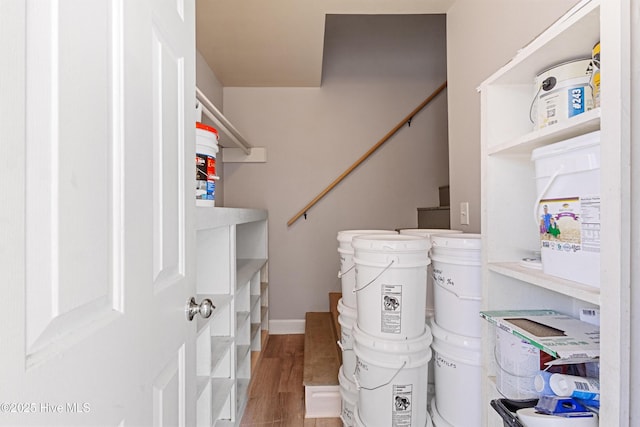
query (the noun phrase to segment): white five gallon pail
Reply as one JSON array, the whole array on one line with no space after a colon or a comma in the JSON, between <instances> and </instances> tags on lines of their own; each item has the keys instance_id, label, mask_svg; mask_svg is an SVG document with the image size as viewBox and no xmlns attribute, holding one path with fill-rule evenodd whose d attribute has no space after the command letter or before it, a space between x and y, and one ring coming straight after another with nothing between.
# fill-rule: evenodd
<instances>
[{"instance_id":1,"label":"white five gallon pail","mask_svg":"<svg viewBox=\"0 0 640 427\"><path fill-rule=\"evenodd\" d=\"M352 244L354 248L354 260L356 272L356 280L357 322L360 329L369 334L385 339L396 339L401 340L422 336L425 330L425 321L426 281L427 267L430 262L427 255L429 243L425 237L395 234L397 235L363 235L354 237Z\"/></svg>"},{"instance_id":2,"label":"white five gallon pail","mask_svg":"<svg viewBox=\"0 0 640 427\"><path fill-rule=\"evenodd\" d=\"M496 387L499 393L509 399L515 400L536 398L540 395L536 390L535 379L540 370L540 350L534 346L517 337L511 333L496 327L495 355L496 365Z\"/></svg>"},{"instance_id":3,"label":"white five gallon pail","mask_svg":"<svg viewBox=\"0 0 640 427\"><path fill-rule=\"evenodd\" d=\"M532 159L535 164L536 185L538 197L534 206L534 222L540 234L542 264L544 273L596 287L600 285L600 130L533 150Z\"/></svg>"},{"instance_id":4,"label":"white five gallon pail","mask_svg":"<svg viewBox=\"0 0 640 427\"><path fill-rule=\"evenodd\" d=\"M588 58L571 61L557 65L537 75L535 81L535 97L533 102L534 120L535 128L538 129L564 121L592 109L594 104L591 83L593 68L592 59Z\"/></svg>"},{"instance_id":5,"label":"white five gallon pail","mask_svg":"<svg viewBox=\"0 0 640 427\"><path fill-rule=\"evenodd\" d=\"M482 366L481 338L476 338L458 335L442 328L436 323L431 323L431 329L433 336L432 348L434 352L435 366L435 393L438 403L437 411L442 418L454 426L477 426L481 425L483 403L481 394ZM434 414L434 421L437 427L441 425L437 422ZM433 413L435 405L432 401L432 413Z\"/></svg>"},{"instance_id":6,"label":"white five gallon pail","mask_svg":"<svg viewBox=\"0 0 640 427\"><path fill-rule=\"evenodd\" d=\"M427 393L428 373L427 366L432 354L430 346L432 339L431 333L428 328L418 338L403 340L387 340L372 336L362 331L356 324L354 330L354 348L357 358L357 366L354 378L358 388L358 408L359 416L367 427L386 427L423 426L427 424Z\"/></svg>"},{"instance_id":7,"label":"white five gallon pail","mask_svg":"<svg viewBox=\"0 0 640 427\"><path fill-rule=\"evenodd\" d=\"M340 417L345 427L352 427L356 425L355 416L355 412L358 396L358 391L355 383L345 375L343 367L341 367L339 371L338 380L339 380L342 403L341 413Z\"/></svg>"},{"instance_id":8,"label":"white five gallon pail","mask_svg":"<svg viewBox=\"0 0 640 427\"><path fill-rule=\"evenodd\" d=\"M482 296L481 269L481 242L479 234L465 233L460 234L436 235L432 236L431 255L434 285L435 322L441 327L456 334L472 337L481 337L481 320L479 314Z\"/></svg>"},{"instance_id":9,"label":"white five gallon pail","mask_svg":"<svg viewBox=\"0 0 640 427\"><path fill-rule=\"evenodd\" d=\"M211 207L215 206L215 180L219 179L216 173L216 156L218 152L218 133L216 129L210 126L197 122L196 123L196 206L200 206Z\"/></svg>"},{"instance_id":10,"label":"white five gallon pail","mask_svg":"<svg viewBox=\"0 0 640 427\"><path fill-rule=\"evenodd\" d=\"M338 344L342 351L343 370L348 378L352 378L352 376L355 372L356 364L356 357L353 348L353 339L352 330L357 320L356 309L346 306L343 302L343 297L338 302L337 308L339 313L338 320L341 328L341 336Z\"/></svg>"},{"instance_id":11,"label":"white five gallon pail","mask_svg":"<svg viewBox=\"0 0 640 427\"><path fill-rule=\"evenodd\" d=\"M433 425L436 427L454 427L449 423L445 420L442 417L438 411L436 403L436 398L434 397L431 401L430 407L431 409L431 416L433 421Z\"/></svg>"},{"instance_id":12,"label":"white five gallon pail","mask_svg":"<svg viewBox=\"0 0 640 427\"><path fill-rule=\"evenodd\" d=\"M428 239L430 244L432 235L447 234L459 234L464 232L460 230L440 229L402 229L398 232L401 234L415 235L424 237ZM427 286L426 309L426 313L427 317L434 315L434 291L432 275L432 265L430 264L427 271Z\"/></svg>"},{"instance_id":13,"label":"white five gallon pail","mask_svg":"<svg viewBox=\"0 0 640 427\"><path fill-rule=\"evenodd\" d=\"M356 297L353 291L355 287L355 266L353 262L353 257L354 251L352 245L352 240L355 236L369 234L397 234L397 232L392 230L347 230L339 231L337 236L338 244L338 251L340 259L340 269L338 273L338 277L341 281L343 304L356 309Z\"/></svg>"}]
</instances>

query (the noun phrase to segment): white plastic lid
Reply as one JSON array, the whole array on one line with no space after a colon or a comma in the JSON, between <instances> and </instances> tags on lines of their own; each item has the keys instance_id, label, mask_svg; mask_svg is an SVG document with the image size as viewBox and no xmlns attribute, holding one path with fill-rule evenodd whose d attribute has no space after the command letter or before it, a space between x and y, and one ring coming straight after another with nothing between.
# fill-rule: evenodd
<instances>
[{"instance_id":1,"label":"white plastic lid","mask_svg":"<svg viewBox=\"0 0 640 427\"><path fill-rule=\"evenodd\" d=\"M339 231L337 236L337 240L342 243L350 243L355 236L369 234L397 234L397 232L393 230L380 230L370 229L368 230L347 230Z\"/></svg>"},{"instance_id":2,"label":"white plastic lid","mask_svg":"<svg viewBox=\"0 0 640 427\"><path fill-rule=\"evenodd\" d=\"M400 234L416 235L418 236L429 237L435 234L459 234L464 232L460 230L442 229L399 229Z\"/></svg>"},{"instance_id":3,"label":"white plastic lid","mask_svg":"<svg viewBox=\"0 0 640 427\"><path fill-rule=\"evenodd\" d=\"M431 238L432 245L434 248L438 247L458 249L464 249L477 250L481 249L481 235L472 233L462 233L460 234L454 234L432 235Z\"/></svg>"},{"instance_id":4,"label":"white plastic lid","mask_svg":"<svg viewBox=\"0 0 640 427\"><path fill-rule=\"evenodd\" d=\"M481 338L477 338L460 335L454 333L446 330L435 323L433 320L430 324L431 332L434 338L442 342L445 342L458 348L474 351L480 351L481 347Z\"/></svg>"},{"instance_id":5,"label":"white plastic lid","mask_svg":"<svg viewBox=\"0 0 640 427\"><path fill-rule=\"evenodd\" d=\"M421 251L429 251L430 243L426 237L410 235L392 234L385 235L377 234L370 235L360 235L353 238L352 242L352 246L356 249L390 252Z\"/></svg>"},{"instance_id":6,"label":"white plastic lid","mask_svg":"<svg viewBox=\"0 0 640 427\"><path fill-rule=\"evenodd\" d=\"M598 146L600 143L601 138L600 131L595 131L590 133L589 133L538 148L532 151L531 160L534 161L549 157L553 157L573 151L581 150L589 147Z\"/></svg>"}]
</instances>

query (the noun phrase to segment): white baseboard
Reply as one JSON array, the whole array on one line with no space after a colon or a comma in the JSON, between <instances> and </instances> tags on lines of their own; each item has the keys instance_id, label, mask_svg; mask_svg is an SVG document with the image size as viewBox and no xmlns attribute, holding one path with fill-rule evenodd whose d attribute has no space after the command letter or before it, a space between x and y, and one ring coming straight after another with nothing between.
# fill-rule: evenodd
<instances>
[{"instance_id":1,"label":"white baseboard","mask_svg":"<svg viewBox=\"0 0 640 427\"><path fill-rule=\"evenodd\" d=\"M269 320L269 334L272 335L300 334L304 334L305 330L305 319L291 319L289 320Z\"/></svg>"}]
</instances>

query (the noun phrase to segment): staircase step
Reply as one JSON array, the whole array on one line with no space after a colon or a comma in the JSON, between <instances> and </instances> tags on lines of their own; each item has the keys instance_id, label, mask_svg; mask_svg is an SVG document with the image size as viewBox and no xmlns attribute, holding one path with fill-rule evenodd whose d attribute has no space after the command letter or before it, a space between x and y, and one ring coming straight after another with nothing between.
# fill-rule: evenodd
<instances>
[{"instance_id":1,"label":"staircase step","mask_svg":"<svg viewBox=\"0 0 640 427\"><path fill-rule=\"evenodd\" d=\"M338 385L338 373L340 366L340 354L336 343L337 341L333 325L332 315L328 312L306 312L305 331L304 366L303 381L305 386Z\"/></svg>"}]
</instances>

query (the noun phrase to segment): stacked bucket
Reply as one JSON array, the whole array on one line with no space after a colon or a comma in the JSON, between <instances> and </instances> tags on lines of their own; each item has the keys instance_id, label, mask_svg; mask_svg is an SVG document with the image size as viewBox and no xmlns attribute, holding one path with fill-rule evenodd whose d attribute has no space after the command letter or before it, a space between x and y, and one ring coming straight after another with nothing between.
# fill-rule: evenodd
<instances>
[{"instance_id":1,"label":"stacked bucket","mask_svg":"<svg viewBox=\"0 0 640 427\"><path fill-rule=\"evenodd\" d=\"M354 378L356 367L356 358L353 348L353 341L352 334L353 328L356 323L357 314L355 287L356 287L355 266L353 259L354 252L351 240L356 236L369 234L384 235L396 235L396 231L384 230L346 230L338 232L338 250L340 261L340 270L337 277L341 279L342 297L338 302L338 321L341 328L341 336L338 344L342 350L342 359L343 363L340 369L338 377L341 391L342 403L341 418L345 426L355 426L355 411L358 397L358 393Z\"/></svg>"},{"instance_id":2,"label":"stacked bucket","mask_svg":"<svg viewBox=\"0 0 640 427\"><path fill-rule=\"evenodd\" d=\"M431 402L431 412L435 427L464 427L480 425L482 413L481 388L482 365L481 338L481 320L480 316L482 291L481 278L481 243L479 234L435 234L431 238L430 258L432 265L434 289L434 318L430 324L433 338L435 389L435 397Z\"/></svg>"},{"instance_id":3,"label":"stacked bucket","mask_svg":"<svg viewBox=\"0 0 640 427\"><path fill-rule=\"evenodd\" d=\"M383 234L372 232L359 234L350 230L355 274L355 284L345 283L347 265L344 260L345 250L341 245L341 276L343 284L343 297L338 306L340 313L339 320L343 330L340 343L343 350L343 363L340 376L343 405L342 418L345 426L389 427L410 426L427 426L432 424L427 410L428 364L431 358L431 330L424 323L429 240L425 237L399 234L387 231ZM348 305L355 295L355 322L349 325L348 318L353 313ZM352 377L355 388L342 384ZM357 398L348 395L352 390L357 390ZM355 355L355 367L352 375L350 370ZM353 408L348 407L352 401L356 401Z\"/></svg>"}]
</instances>

